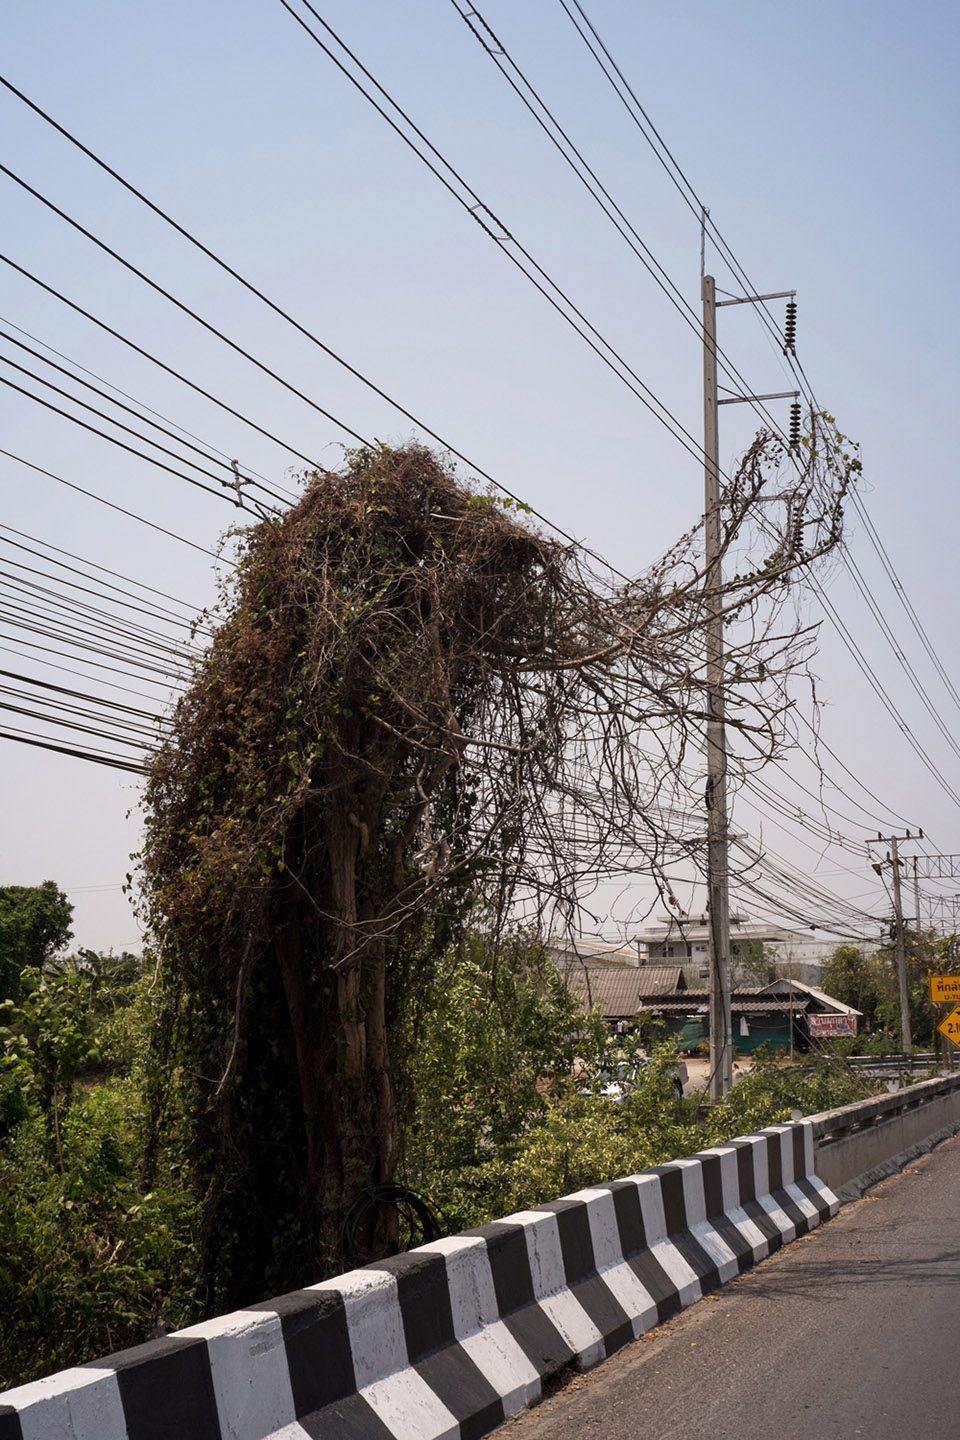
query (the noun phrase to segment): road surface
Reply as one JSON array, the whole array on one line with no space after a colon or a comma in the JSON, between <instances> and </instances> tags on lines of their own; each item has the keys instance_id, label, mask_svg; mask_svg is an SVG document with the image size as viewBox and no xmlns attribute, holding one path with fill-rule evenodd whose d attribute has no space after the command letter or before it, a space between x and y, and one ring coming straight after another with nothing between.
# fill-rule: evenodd
<instances>
[{"instance_id":1,"label":"road surface","mask_svg":"<svg viewBox=\"0 0 960 1440\"><path fill-rule=\"evenodd\" d=\"M791 1245L676 1319L623 1349L590 1374L578 1376L536 1408L507 1423L503 1440L728 1440L847 1440L860 1435L876 1440L958 1440L960 1426L960 1137L950 1140L847 1207L827 1225Z\"/></svg>"}]
</instances>

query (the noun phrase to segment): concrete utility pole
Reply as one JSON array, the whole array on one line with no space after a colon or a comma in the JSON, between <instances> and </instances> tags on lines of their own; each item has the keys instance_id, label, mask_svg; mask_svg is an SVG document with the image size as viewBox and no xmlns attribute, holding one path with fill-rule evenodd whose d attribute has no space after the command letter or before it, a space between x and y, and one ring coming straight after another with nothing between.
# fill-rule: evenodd
<instances>
[{"instance_id":1,"label":"concrete utility pole","mask_svg":"<svg viewBox=\"0 0 960 1440\"><path fill-rule=\"evenodd\" d=\"M723 661L723 637L718 412L716 341L716 294L713 276L702 277L703 328L705 578L706 595L707 785L707 880L709 939L710 1100L716 1104L732 1087L732 1031L728 854L727 763Z\"/></svg>"},{"instance_id":2,"label":"concrete utility pole","mask_svg":"<svg viewBox=\"0 0 960 1440\"><path fill-rule=\"evenodd\" d=\"M903 912L899 844L900 840L924 839L922 830L915 836L908 830L904 836L885 837L878 834L876 843L888 844L890 848L888 857L892 867L895 920L895 959L897 974L901 1029L901 1039L902 1053L906 1055L912 1053L912 1039L910 1025L909 996L906 965L905 928ZM916 880L918 869L917 861L914 859L914 875ZM919 892L917 888L917 912L919 925ZM882 865L875 865L878 874L882 873Z\"/></svg>"},{"instance_id":3,"label":"concrete utility pole","mask_svg":"<svg viewBox=\"0 0 960 1440\"><path fill-rule=\"evenodd\" d=\"M796 401L799 391L718 396L716 328L718 308L784 298L790 301L784 351L792 350L796 313L793 290L729 298L717 302L715 279L703 273L706 227L705 210L701 231L701 287L703 324L704 480L706 629L705 642L707 716L707 874L710 998L710 1099L714 1104L731 1089L733 1078L733 1048L731 1002L731 954L729 900L729 832L725 714L721 523L718 406L790 398Z\"/></svg>"},{"instance_id":4,"label":"concrete utility pole","mask_svg":"<svg viewBox=\"0 0 960 1440\"><path fill-rule=\"evenodd\" d=\"M898 982L901 1028L902 1054L907 1055L912 1052L912 1040L910 1024L909 999L906 968L905 939L900 876L900 863L898 849L898 838L894 835L890 840L896 925L895 948Z\"/></svg>"},{"instance_id":5,"label":"concrete utility pole","mask_svg":"<svg viewBox=\"0 0 960 1440\"><path fill-rule=\"evenodd\" d=\"M921 915L920 894L918 870L918 860L916 856L913 857L913 878L915 909L915 923L918 934L921 928Z\"/></svg>"}]
</instances>

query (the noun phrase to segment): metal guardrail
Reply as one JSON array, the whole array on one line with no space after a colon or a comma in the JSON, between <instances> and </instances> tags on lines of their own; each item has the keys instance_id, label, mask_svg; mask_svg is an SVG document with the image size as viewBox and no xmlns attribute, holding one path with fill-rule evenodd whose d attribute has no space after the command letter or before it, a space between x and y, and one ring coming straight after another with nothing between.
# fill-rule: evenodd
<instances>
[{"instance_id":1,"label":"metal guardrail","mask_svg":"<svg viewBox=\"0 0 960 1440\"><path fill-rule=\"evenodd\" d=\"M907 1055L901 1053L882 1056L845 1056L843 1062L854 1068L868 1073L881 1072L898 1073L902 1071L930 1071L938 1068L940 1060L935 1051L920 1051Z\"/></svg>"}]
</instances>

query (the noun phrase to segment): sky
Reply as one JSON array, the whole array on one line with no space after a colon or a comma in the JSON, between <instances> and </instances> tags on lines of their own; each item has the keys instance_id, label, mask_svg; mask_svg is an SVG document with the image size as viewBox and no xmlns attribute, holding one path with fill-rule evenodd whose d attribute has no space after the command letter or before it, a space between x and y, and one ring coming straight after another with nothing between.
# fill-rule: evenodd
<instances>
[{"instance_id":1,"label":"sky","mask_svg":"<svg viewBox=\"0 0 960 1440\"><path fill-rule=\"evenodd\" d=\"M157 6L36 0L0 14L2 74L367 376L549 518L629 573L639 573L699 516L703 470L573 334L276 0L171 0ZM584 8L749 275L761 289L798 291L798 352L819 398L863 449L862 500L944 668L958 678L956 393L959 14L954 4L808 0L803 8L744 0L667 6L584 0ZM692 434L702 425L700 344L546 141L449 0L318 0L315 7ZM349 436L152 291L5 175L0 175L3 252L284 441L278 445L177 382L5 265L0 265L0 328L19 327L280 485L289 485L299 452L333 466ZM358 434L399 442L416 432L410 423L191 248L6 90L0 94L3 163ZM139 835L136 777L0 740L0 884L56 880L74 901L76 942L96 948L137 946L139 928L122 888ZM857 845L880 828L924 827L930 850L960 851L957 805L915 754L827 624L816 662L824 738L881 804L849 782L843 843L811 845L810 832L764 820L764 837L795 866L878 917L889 903ZM578 37L559 0L482 0L480 10L692 305L699 303L699 228ZM201 607L217 593L214 560L0 455L0 523ZM156 470L5 386L0 394L3 447L212 551L238 515L230 504ZM831 602L948 785L958 780L957 756L911 687L903 666L839 563L824 575ZM951 738L958 709L921 646L856 514L849 517L848 548ZM720 311L720 341L757 392L787 388L778 354L749 306ZM721 415L721 463L730 466L752 437L750 412L731 405ZM57 680L0 620L4 666ZM817 810L793 785L812 783L810 761L793 754L775 781L789 803ZM706 265L727 290L733 281L711 246Z\"/></svg>"}]
</instances>

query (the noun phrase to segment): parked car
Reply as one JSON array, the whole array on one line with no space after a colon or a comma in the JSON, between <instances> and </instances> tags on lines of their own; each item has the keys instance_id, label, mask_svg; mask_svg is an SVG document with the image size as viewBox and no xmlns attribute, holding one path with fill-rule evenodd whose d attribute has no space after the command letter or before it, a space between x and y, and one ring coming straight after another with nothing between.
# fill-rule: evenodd
<instances>
[{"instance_id":1,"label":"parked car","mask_svg":"<svg viewBox=\"0 0 960 1440\"><path fill-rule=\"evenodd\" d=\"M627 1061L622 1061L600 1072L597 1086L583 1087L585 1093L598 1093L620 1104L635 1087L641 1070L652 1063L650 1057L639 1056ZM683 1060L679 1060L670 1067L670 1073L677 1098L682 1098L688 1078L687 1068Z\"/></svg>"}]
</instances>

